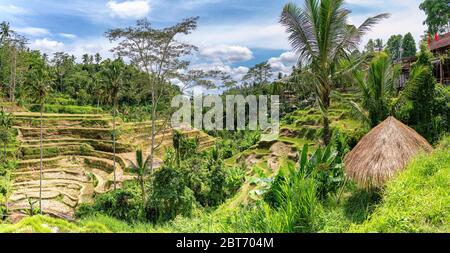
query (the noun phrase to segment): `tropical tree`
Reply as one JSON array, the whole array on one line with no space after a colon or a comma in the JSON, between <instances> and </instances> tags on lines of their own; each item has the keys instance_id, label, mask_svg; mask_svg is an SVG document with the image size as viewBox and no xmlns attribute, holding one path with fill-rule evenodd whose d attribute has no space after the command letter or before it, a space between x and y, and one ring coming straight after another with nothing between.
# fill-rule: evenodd
<instances>
[{"instance_id":1,"label":"tropical tree","mask_svg":"<svg viewBox=\"0 0 450 253\"><path fill-rule=\"evenodd\" d=\"M51 89L50 83L51 79L48 67L42 60L34 65L33 64L32 68L30 72L31 77L30 80L32 80L27 87L29 94L33 96L37 101L40 106L40 173L39 204L40 212L42 215L42 190L43 168L43 115L45 104L46 99Z\"/></svg>"},{"instance_id":2,"label":"tropical tree","mask_svg":"<svg viewBox=\"0 0 450 253\"><path fill-rule=\"evenodd\" d=\"M352 73L352 76L361 92L361 104L351 100L345 100L343 97L339 96L352 109L351 112L367 126L371 128L377 125L389 116L390 110L390 99L394 90L394 85L398 72L395 67L391 63L390 57L384 53L378 53L371 62L367 70L357 70Z\"/></svg>"},{"instance_id":3,"label":"tropical tree","mask_svg":"<svg viewBox=\"0 0 450 253\"><path fill-rule=\"evenodd\" d=\"M309 67L308 71L312 78L315 94L323 117L323 140L324 144L328 144L331 137L330 124L327 111L330 105L330 93L335 84L335 79L340 73L337 68L339 61L347 56L353 51L358 49L358 44L362 36L374 25L381 20L388 17L388 14L382 14L369 18L358 27L353 26L348 23L348 19L350 11L344 7L344 0L306 0L303 9L292 3L285 5L281 15L281 24L285 27L288 34L290 42L294 50L299 56L299 61L308 63Z\"/></svg>"},{"instance_id":4,"label":"tropical tree","mask_svg":"<svg viewBox=\"0 0 450 253\"><path fill-rule=\"evenodd\" d=\"M113 142L113 163L114 185L114 189L116 189L116 179L117 181L116 174L116 117L118 106L119 92L123 89L124 83L124 78L125 70L126 66L121 58L119 58L107 64L102 73L105 79L106 84L110 99L113 105L113 132L112 136Z\"/></svg>"},{"instance_id":5,"label":"tropical tree","mask_svg":"<svg viewBox=\"0 0 450 253\"><path fill-rule=\"evenodd\" d=\"M369 53L373 53L375 50L375 42L371 39L369 39L369 40L365 47L365 51Z\"/></svg>"},{"instance_id":6,"label":"tropical tree","mask_svg":"<svg viewBox=\"0 0 450 253\"><path fill-rule=\"evenodd\" d=\"M388 53L390 54L392 60L394 61L399 59L403 57L402 54L402 44L403 36L401 35L392 35L388 40L386 48Z\"/></svg>"},{"instance_id":7,"label":"tropical tree","mask_svg":"<svg viewBox=\"0 0 450 253\"><path fill-rule=\"evenodd\" d=\"M440 32L445 32L450 30L450 4L449 0L425 0L420 4L419 8L424 11L427 16L426 20L422 23L427 24L429 33L434 34Z\"/></svg>"},{"instance_id":8,"label":"tropical tree","mask_svg":"<svg viewBox=\"0 0 450 253\"><path fill-rule=\"evenodd\" d=\"M416 55L417 49L416 47L416 43L411 33L407 33L404 37L402 43L402 57L411 57Z\"/></svg>"},{"instance_id":9,"label":"tropical tree","mask_svg":"<svg viewBox=\"0 0 450 253\"><path fill-rule=\"evenodd\" d=\"M245 74L241 81L248 83L252 85L260 85L268 83L273 74L272 71L271 65L266 61L255 65L255 66L250 68L246 75Z\"/></svg>"},{"instance_id":10,"label":"tropical tree","mask_svg":"<svg viewBox=\"0 0 450 253\"><path fill-rule=\"evenodd\" d=\"M26 43L26 39L22 36L18 35L15 31L11 30L9 23L3 21L0 25L0 34L1 32L0 40L0 44L4 46L8 51L8 56L10 69L9 88L9 98L11 102L15 102L16 83L18 52L24 49Z\"/></svg>"},{"instance_id":11,"label":"tropical tree","mask_svg":"<svg viewBox=\"0 0 450 253\"><path fill-rule=\"evenodd\" d=\"M156 144L155 137L157 134L157 119L161 116L157 110L162 97L167 95L167 88L170 83L170 80L179 79L184 76L190 63L185 60L186 56L191 55L197 49L195 46L178 41L179 36L189 34L196 29L198 17L186 19L170 27L159 29L153 28L147 19L138 20L136 26L109 30L105 36L112 41L118 41L118 46L113 50L119 55L127 58L136 66L146 74L145 84L150 91L151 103L151 122L150 171L153 171L154 150L161 144Z\"/></svg>"},{"instance_id":12,"label":"tropical tree","mask_svg":"<svg viewBox=\"0 0 450 253\"><path fill-rule=\"evenodd\" d=\"M380 52L384 50L384 47L383 40L379 38L375 40L375 50L376 52Z\"/></svg>"},{"instance_id":13,"label":"tropical tree","mask_svg":"<svg viewBox=\"0 0 450 253\"><path fill-rule=\"evenodd\" d=\"M145 177L149 168L150 156L148 156L144 161L143 153L140 149L136 151L136 162L134 162L130 160L127 160L131 163L130 168L131 170L136 172L138 181L141 189L141 194L143 206L144 208L146 205L145 182Z\"/></svg>"}]
</instances>

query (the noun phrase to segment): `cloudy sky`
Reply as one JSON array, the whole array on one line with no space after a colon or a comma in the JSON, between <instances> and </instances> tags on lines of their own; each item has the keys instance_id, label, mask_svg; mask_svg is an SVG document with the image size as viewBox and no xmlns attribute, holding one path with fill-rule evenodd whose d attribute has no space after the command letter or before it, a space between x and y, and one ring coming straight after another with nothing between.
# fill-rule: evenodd
<instances>
[{"instance_id":1,"label":"cloudy sky","mask_svg":"<svg viewBox=\"0 0 450 253\"><path fill-rule=\"evenodd\" d=\"M29 38L29 47L51 54L58 51L65 51L78 57L85 53L93 54L99 52L105 57L111 57L110 49L111 45L103 35L107 29L126 26L134 24L136 19L146 17L157 27L169 26L186 17L200 16L198 29L192 34L182 39L197 45L200 50L192 60L194 65L206 69L219 69L230 73L239 78L252 66L267 59L275 71L288 73L295 62L297 58L292 54L283 29L278 23L280 13L283 6L288 0L121 0L73 0L69 1L53 0L0 0L0 20L8 20L14 30ZM418 41L425 28L422 23L426 16L418 9L421 0L347 0L346 7L352 10L351 22L358 25L367 17L382 12L392 13L391 18L382 22L364 39L363 44L370 38L382 38L386 40L390 35L411 32ZM303 5L303 0L293 0L299 4Z\"/></svg>"}]
</instances>

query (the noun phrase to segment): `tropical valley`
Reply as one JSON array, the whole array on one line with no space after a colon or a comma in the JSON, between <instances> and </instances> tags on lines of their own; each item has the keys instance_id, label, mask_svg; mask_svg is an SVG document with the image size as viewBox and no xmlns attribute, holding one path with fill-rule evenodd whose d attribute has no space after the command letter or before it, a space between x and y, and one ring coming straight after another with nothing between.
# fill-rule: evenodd
<instances>
[{"instance_id":1,"label":"tropical valley","mask_svg":"<svg viewBox=\"0 0 450 253\"><path fill-rule=\"evenodd\" d=\"M446 0L423 0L418 7L427 17L423 21L426 29L418 40L404 27L405 34L392 34L386 41L371 31L381 23L392 18L390 13L368 14L360 24L353 24L351 4L341 0L304 0L281 4L277 21L284 31L295 65L281 71L270 58L253 63L242 74L222 68L206 68L194 63L206 50L187 39L202 27L202 16L182 17L168 24L156 25L147 17L134 18L130 25L107 28L102 35L110 45L110 54L83 52L80 58L69 52L59 51L52 54L33 48L23 29L16 29L13 20L3 20L0 27L0 232L5 233L373 233L449 233L450 227L450 2ZM180 94L190 102L197 90L216 94L224 103L228 96L279 96L279 130L278 134L268 134L271 130L258 125L258 130L249 130L252 106L244 106L244 127L233 129L207 129L188 124L171 125L172 116L180 107L171 99ZM108 6L137 6L150 1L108 1ZM20 12L11 5L0 6L0 13ZM219 120L226 122L241 116L228 114ZM206 114L212 106L202 108Z\"/></svg>"}]
</instances>

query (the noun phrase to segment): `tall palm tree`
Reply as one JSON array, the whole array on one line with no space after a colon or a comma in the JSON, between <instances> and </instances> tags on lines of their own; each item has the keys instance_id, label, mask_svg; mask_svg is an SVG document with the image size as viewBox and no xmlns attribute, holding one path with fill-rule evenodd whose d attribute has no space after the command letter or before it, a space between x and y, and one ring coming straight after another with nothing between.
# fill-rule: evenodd
<instances>
[{"instance_id":1,"label":"tall palm tree","mask_svg":"<svg viewBox=\"0 0 450 253\"><path fill-rule=\"evenodd\" d=\"M113 163L114 185L114 189L116 189L116 113L118 108L118 104L119 92L123 88L125 68L126 67L123 61L119 58L107 64L107 65L102 72L102 74L106 80L106 84L109 94L111 100L113 104Z\"/></svg>"},{"instance_id":2,"label":"tall palm tree","mask_svg":"<svg viewBox=\"0 0 450 253\"><path fill-rule=\"evenodd\" d=\"M11 36L11 32L12 32L10 28L10 24L9 23L4 21L5 22L0 23L0 35L1 33L0 40L0 44L2 44L6 41L7 41L10 36Z\"/></svg>"},{"instance_id":3,"label":"tall palm tree","mask_svg":"<svg viewBox=\"0 0 450 253\"><path fill-rule=\"evenodd\" d=\"M309 64L308 72L312 77L315 95L319 105L323 120L323 142L328 145L331 135L327 110L330 105L330 95L331 91L335 85L335 79L340 72L337 67L339 60L348 56L352 51L356 50L362 36L374 25L381 20L388 17L388 14L382 14L369 18L358 27L353 26L348 23L348 19L350 11L343 7L345 1L341 0L305 0L305 4L302 9L293 3L286 4L282 12L280 22L285 28L294 51L299 55L299 62L303 62Z\"/></svg>"},{"instance_id":4,"label":"tall palm tree","mask_svg":"<svg viewBox=\"0 0 450 253\"><path fill-rule=\"evenodd\" d=\"M142 201L144 208L146 204L145 185L145 178L150 162L150 156L148 156L144 161L142 150L137 150L136 153L136 163L130 160L128 160L130 163L130 169L136 172L138 176L138 180L141 188L142 200Z\"/></svg>"},{"instance_id":5,"label":"tall palm tree","mask_svg":"<svg viewBox=\"0 0 450 253\"><path fill-rule=\"evenodd\" d=\"M377 125L389 116L390 111L389 104L389 100L392 96L394 89L394 85L399 73L394 65L393 67L390 57L384 53L378 53L370 63L368 69L355 71L351 75L362 94L361 95L362 103L359 104L354 101L348 100L340 96L339 97L351 108L351 112L365 124L369 127L373 127Z\"/></svg>"},{"instance_id":6,"label":"tall palm tree","mask_svg":"<svg viewBox=\"0 0 450 253\"><path fill-rule=\"evenodd\" d=\"M43 168L43 114L45 105L45 101L47 96L51 89L50 82L50 73L45 64L32 69L31 75L33 80L28 87L30 94L33 94L40 106L40 179L39 198L39 202L40 214L42 214L42 190Z\"/></svg>"}]
</instances>

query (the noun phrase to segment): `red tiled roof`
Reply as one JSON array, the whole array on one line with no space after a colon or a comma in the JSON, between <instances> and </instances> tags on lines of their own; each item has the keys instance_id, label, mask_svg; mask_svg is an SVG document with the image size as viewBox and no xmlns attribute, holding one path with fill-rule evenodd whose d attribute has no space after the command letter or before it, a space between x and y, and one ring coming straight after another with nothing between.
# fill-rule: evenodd
<instances>
[{"instance_id":1,"label":"red tiled roof","mask_svg":"<svg viewBox=\"0 0 450 253\"><path fill-rule=\"evenodd\" d=\"M442 48L449 46L450 46L450 33L447 33L439 37L439 40L435 41L433 40L430 44L430 49L433 50L439 49Z\"/></svg>"}]
</instances>

